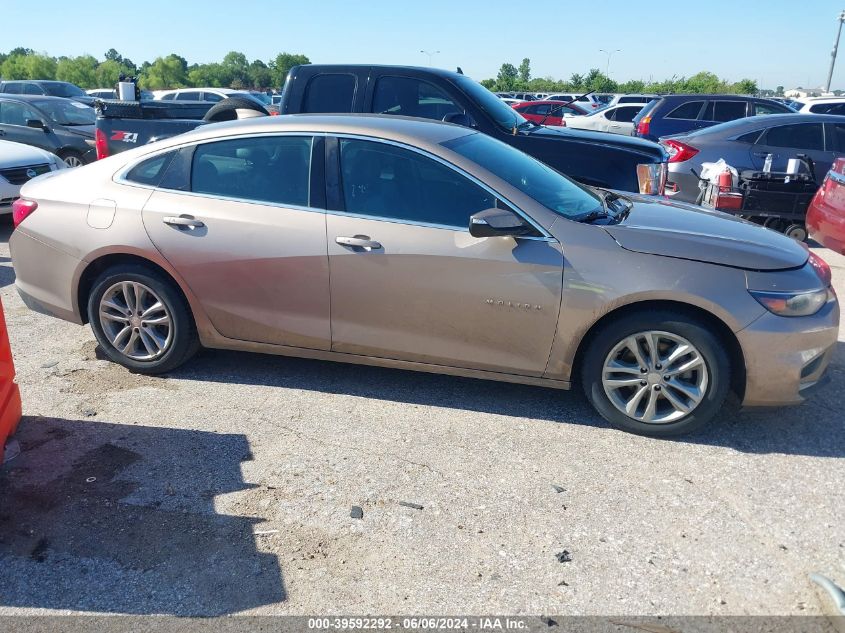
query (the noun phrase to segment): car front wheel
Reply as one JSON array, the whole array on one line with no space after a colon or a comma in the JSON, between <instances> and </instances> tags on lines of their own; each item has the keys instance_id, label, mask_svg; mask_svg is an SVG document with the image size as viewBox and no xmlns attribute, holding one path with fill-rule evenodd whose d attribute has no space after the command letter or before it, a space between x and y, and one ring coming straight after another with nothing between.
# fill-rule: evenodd
<instances>
[{"instance_id":1,"label":"car front wheel","mask_svg":"<svg viewBox=\"0 0 845 633\"><path fill-rule=\"evenodd\" d=\"M104 271L94 283L88 302L88 318L97 341L110 359L138 373L157 374L168 372L183 364L197 351L199 344L195 326L187 303L173 283L153 271L141 266L124 266Z\"/></svg>"},{"instance_id":2,"label":"car front wheel","mask_svg":"<svg viewBox=\"0 0 845 633\"><path fill-rule=\"evenodd\" d=\"M692 317L666 312L636 313L611 322L602 327L592 339L584 358L581 378L587 397L606 420L625 430L644 435L657 436L680 435L698 430L714 418L726 400L730 383L730 361L722 345L706 322Z\"/></svg>"}]
</instances>

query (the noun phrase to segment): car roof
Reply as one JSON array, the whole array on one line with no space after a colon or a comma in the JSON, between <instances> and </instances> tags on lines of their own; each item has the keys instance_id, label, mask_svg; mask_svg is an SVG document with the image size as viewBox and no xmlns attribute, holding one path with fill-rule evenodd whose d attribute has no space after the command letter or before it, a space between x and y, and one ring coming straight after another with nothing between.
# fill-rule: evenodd
<instances>
[{"instance_id":1,"label":"car roof","mask_svg":"<svg viewBox=\"0 0 845 633\"><path fill-rule=\"evenodd\" d=\"M845 96L838 97L834 96L832 97L816 97L798 98L794 100L799 103L808 104L812 104L828 102L841 102L845 101Z\"/></svg>"},{"instance_id":2,"label":"car roof","mask_svg":"<svg viewBox=\"0 0 845 633\"><path fill-rule=\"evenodd\" d=\"M23 79L19 80L4 80L1 82L5 84L12 83L25 83L48 84L70 84L71 82L52 80Z\"/></svg>"},{"instance_id":3,"label":"car roof","mask_svg":"<svg viewBox=\"0 0 845 633\"><path fill-rule=\"evenodd\" d=\"M680 136L694 136L698 137L715 136L723 136L728 137L743 134L750 131L767 129L776 125L781 125L803 123L842 123L842 116L838 115L814 114L809 114L797 113L783 113L746 117L676 135Z\"/></svg>"},{"instance_id":4,"label":"car roof","mask_svg":"<svg viewBox=\"0 0 845 633\"><path fill-rule=\"evenodd\" d=\"M20 94L0 93L0 98L24 101L37 101L41 102L48 101L54 101L58 102L73 101L71 98L51 96L47 95L28 95ZM62 84L66 82L58 82Z\"/></svg>"},{"instance_id":5,"label":"car roof","mask_svg":"<svg viewBox=\"0 0 845 633\"><path fill-rule=\"evenodd\" d=\"M203 125L191 131L163 140L160 144L177 145L189 140L193 142L246 134L256 134L280 132L347 134L372 137L420 146L434 146L446 141L479 132L463 126L426 119L390 115L370 114L296 114L268 117L260 117Z\"/></svg>"}]
</instances>

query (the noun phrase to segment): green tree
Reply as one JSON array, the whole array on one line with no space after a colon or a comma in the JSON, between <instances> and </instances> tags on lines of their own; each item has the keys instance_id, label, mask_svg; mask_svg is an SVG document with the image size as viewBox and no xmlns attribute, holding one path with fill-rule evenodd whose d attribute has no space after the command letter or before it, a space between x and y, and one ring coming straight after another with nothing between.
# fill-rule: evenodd
<instances>
[{"instance_id":1,"label":"green tree","mask_svg":"<svg viewBox=\"0 0 845 633\"><path fill-rule=\"evenodd\" d=\"M776 87L775 96L782 97L783 97L784 93L784 86L781 85Z\"/></svg>"},{"instance_id":2,"label":"green tree","mask_svg":"<svg viewBox=\"0 0 845 633\"><path fill-rule=\"evenodd\" d=\"M187 84L187 65L185 60L178 55L172 54L165 57L158 57L153 62L143 73L140 82L143 87L151 90L176 88L185 87Z\"/></svg>"},{"instance_id":3,"label":"green tree","mask_svg":"<svg viewBox=\"0 0 845 633\"><path fill-rule=\"evenodd\" d=\"M569 81L569 85L568 89L573 90L579 90L584 87L585 83L585 79L583 75L577 73L573 73L570 77Z\"/></svg>"},{"instance_id":4,"label":"green tree","mask_svg":"<svg viewBox=\"0 0 845 633\"><path fill-rule=\"evenodd\" d=\"M0 67L0 75L5 79L15 80L16 79L27 79L28 77L27 71L25 63L26 57L18 54L9 54L9 55Z\"/></svg>"},{"instance_id":5,"label":"green tree","mask_svg":"<svg viewBox=\"0 0 845 633\"><path fill-rule=\"evenodd\" d=\"M29 79L44 79L51 80L56 78L57 64L55 59L45 54L32 54L24 57L24 65Z\"/></svg>"},{"instance_id":6,"label":"green tree","mask_svg":"<svg viewBox=\"0 0 845 633\"><path fill-rule=\"evenodd\" d=\"M230 87L232 76L220 63L212 63L206 64L193 65L188 72L188 83L193 86L200 87Z\"/></svg>"},{"instance_id":7,"label":"green tree","mask_svg":"<svg viewBox=\"0 0 845 633\"><path fill-rule=\"evenodd\" d=\"M250 63L247 73L250 87L258 90L265 89L273 85L273 78L271 69L262 61L257 59Z\"/></svg>"},{"instance_id":8,"label":"green tree","mask_svg":"<svg viewBox=\"0 0 845 633\"><path fill-rule=\"evenodd\" d=\"M495 89L496 84L496 80L494 79L484 79L479 82L480 84L489 90L494 91Z\"/></svg>"},{"instance_id":9,"label":"green tree","mask_svg":"<svg viewBox=\"0 0 845 633\"><path fill-rule=\"evenodd\" d=\"M747 79L742 79L731 86L731 92L743 95L755 95L758 91L758 87L756 81L745 78Z\"/></svg>"},{"instance_id":10,"label":"green tree","mask_svg":"<svg viewBox=\"0 0 845 633\"><path fill-rule=\"evenodd\" d=\"M518 70L513 64L507 63L503 63L498 73L496 85L498 90L503 91L513 90L516 86L518 78Z\"/></svg>"},{"instance_id":11,"label":"green tree","mask_svg":"<svg viewBox=\"0 0 845 633\"><path fill-rule=\"evenodd\" d=\"M250 81L248 72L249 70L249 63L245 55L241 52L231 51L225 55L221 64L222 68L230 76L229 85L233 88L241 89L247 87Z\"/></svg>"},{"instance_id":12,"label":"green tree","mask_svg":"<svg viewBox=\"0 0 845 633\"><path fill-rule=\"evenodd\" d=\"M519 82L525 87L529 83L531 78L530 63L530 58L523 58L522 62L518 68Z\"/></svg>"},{"instance_id":13,"label":"green tree","mask_svg":"<svg viewBox=\"0 0 845 633\"><path fill-rule=\"evenodd\" d=\"M107 59L98 65L96 72L96 82L98 87L107 88L113 87L118 81L121 74L128 76L133 76L136 72L135 68L127 65L125 59L121 62L111 59Z\"/></svg>"},{"instance_id":14,"label":"green tree","mask_svg":"<svg viewBox=\"0 0 845 633\"><path fill-rule=\"evenodd\" d=\"M119 64L124 61L123 57L114 48L110 48L104 55L104 59L107 61L113 61Z\"/></svg>"},{"instance_id":15,"label":"green tree","mask_svg":"<svg viewBox=\"0 0 845 633\"><path fill-rule=\"evenodd\" d=\"M618 91L624 93L643 93L645 90L645 82L638 80L630 80L623 83L618 86Z\"/></svg>"},{"instance_id":16,"label":"green tree","mask_svg":"<svg viewBox=\"0 0 845 633\"><path fill-rule=\"evenodd\" d=\"M284 52L278 54L269 64L273 83L273 87L278 88L282 87L291 68L298 65L310 64L310 60L307 56L300 54L292 54Z\"/></svg>"},{"instance_id":17,"label":"green tree","mask_svg":"<svg viewBox=\"0 0 845 633\"><path fill-rule=\"evenodd\" d=\"M90 55L84 55L76 57L60 59L56 67L55 76L57 80L71 82L82 88L93 88L97 87L97 79L96 72L98 65L97 59Z\"/></svg>"}]
</instances>

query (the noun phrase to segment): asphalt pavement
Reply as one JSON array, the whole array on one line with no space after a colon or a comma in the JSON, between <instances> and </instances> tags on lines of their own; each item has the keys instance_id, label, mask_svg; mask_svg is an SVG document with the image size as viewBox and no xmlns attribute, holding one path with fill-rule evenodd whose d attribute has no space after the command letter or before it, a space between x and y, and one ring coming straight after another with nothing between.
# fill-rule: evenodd
<instances>
[{"instance_id":1,"label":"asphalt pavement","mask_svg":"<svg viewBox=\"0 0 845 633\"><path fill-rule=\"evenodd\" d=\"M385 369L232 352L206 351L167 378L140 377L100 358L90 330L28 311L16 294L5 229L0 246L0 287L23 400L24 418L17 436L23 453L0 469L0 615L50 613L218 615L239 614L649 614L816 615L830 610L831 602L807 577L817 571L845 586L845 328L829 372L833 382L811 401L791 409L727 411L702 435L674 440L645 439L609 428L579 393ZM845 296L845 257L817 248L833 268L838 296Z\"/></svg>"}]
</instances>

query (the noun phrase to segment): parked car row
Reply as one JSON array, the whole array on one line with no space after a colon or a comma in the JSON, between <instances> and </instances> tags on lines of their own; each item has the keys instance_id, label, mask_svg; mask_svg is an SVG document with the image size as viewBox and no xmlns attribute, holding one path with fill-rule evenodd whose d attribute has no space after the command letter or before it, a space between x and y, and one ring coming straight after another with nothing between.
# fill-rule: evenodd
<instances>
[{"instance_id":1,"label":"parked car row","mask_svg":"<svg viewBox=\"0 0 845 633\"><path fill-rule=\"evenodd\" d=\"M6 215L12 213L12 204L19 196L20 188L28 181L40 175L65 168L65 163L54 154L32 146L0 139L0 215Z\"/></svg>"}]
</instances>

